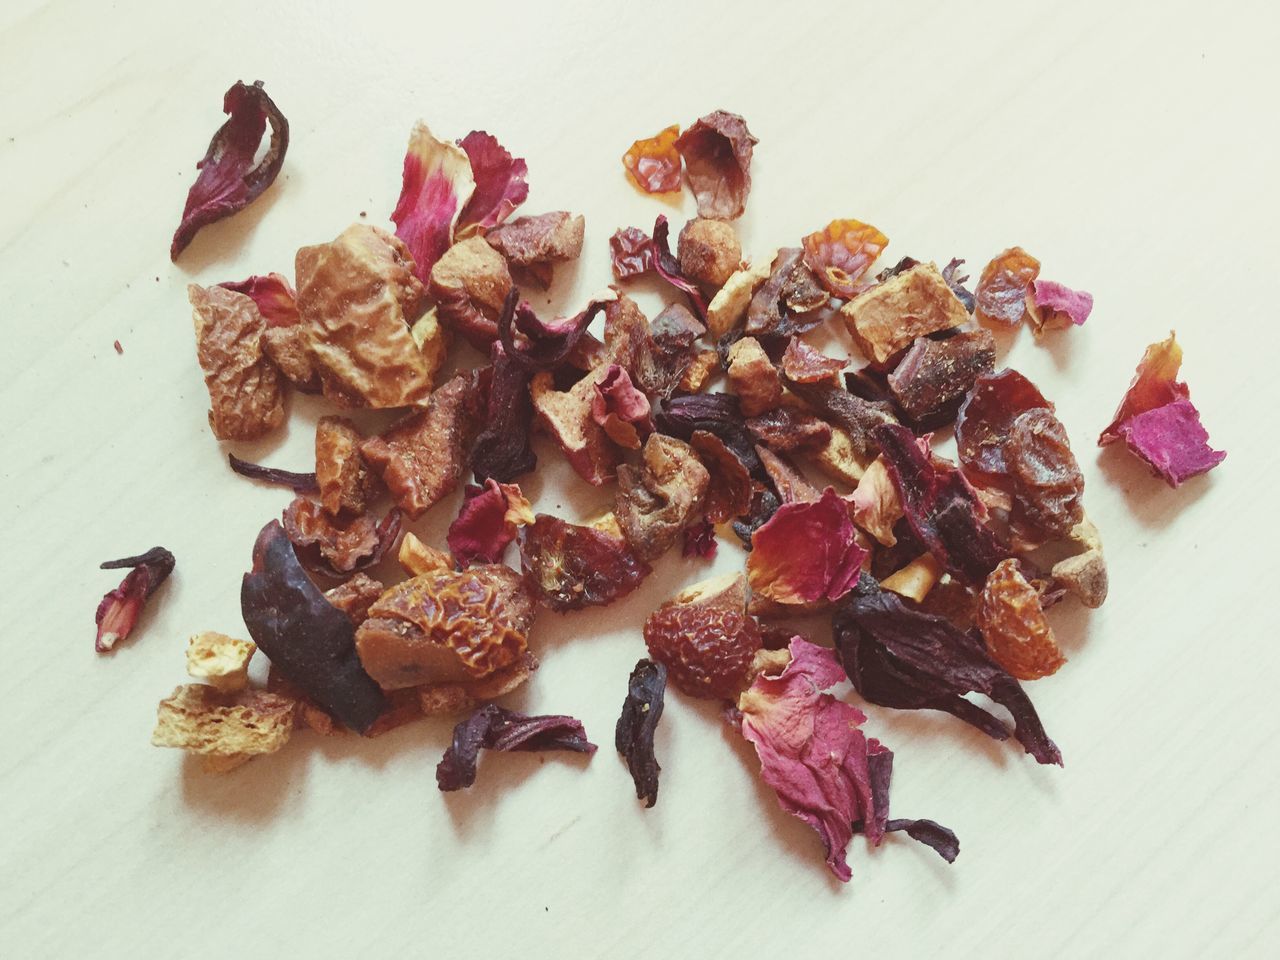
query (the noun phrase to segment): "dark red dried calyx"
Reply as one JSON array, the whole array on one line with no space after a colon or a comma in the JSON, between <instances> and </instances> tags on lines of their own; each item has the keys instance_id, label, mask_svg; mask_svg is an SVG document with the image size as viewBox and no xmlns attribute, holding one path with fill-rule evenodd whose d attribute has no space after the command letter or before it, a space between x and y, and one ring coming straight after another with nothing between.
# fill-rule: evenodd
<instances>
[{"instance_id":1,"label":"dark red dried calyx","mask_svg":"<svg viewBox=\"0 0 1280 960\"><path fill-rule=\"evenodd\" d=\"M705 518L684 529L683 534L683 556L710 559L715 557L717 549L717 543L714 525Z\"/></svg>"},{"instance_id":2,"label":"dark red dried calyx","mask_svg":"<svg viewBox=\"0 0 1280 960\"><path fill-rule=\"evenodd\" d=\"M317 477L315 472L296 472L263 466L242 459L228 453L229 464L234 473L270 484L286 487L299 494L318 493Z\"/></svg>"},{"instance_id":3,"label":"dark red dried calyx","mask_svg":"<svg viewBox=\"0 0 1280 960\"><path fill-rule=\"evenodd\" d=\"M700 321L705 322L707 313L706 302L696 283L684 276L676 256L671 253L669 246L669 224L665 215L659 215L655 223L651 244L653 267L658 274L670 284L685 293L695 313Z\"/></svg>"},{"instance_id":4,"label":"dark red dried calyx","mask_svg":"<svg viewBox=\"0 0 1280 960\"><path fill-rule=\"evenodd\" d=\"M663 664L647 659L641 659L630 674L627 694L615 731L615 747L624 759L634 782L638 799L644 800L646 808L655 806L658 792L660 767L655 755L654 740L657 726L663 711L668 669Z\"/></svg>"},{"instance_id":5,"label":"dark red dried calyx","mask_svg":"<svg viewBox=\"0 0 1280 960\"><path fill-rule=\"evenodd\" d=\"M633 591L651 571L650 566L635 555L624 539L594 528L571 524L553 516L539 514L532 525L524 528L520 543L521 561L526 581L542 603L558 611L578 609L588 606L605 606Z\"/></svg>"},{"instance_id":6,"label":"dark red dried calyx","mask_svg":"<svg viewBox=\"0 0 1280 960\"><path fill-rule=\"evenodd\" d=\"M492 347L492 363L485 422L472 450L471 461L475 479L481 483L490 478L503 482L511 482L521 475L535 469L537 458L531 446L532 429L534 412L529 390L531 375L529 368L511 359L499 342Z\"/></svg>"},{"instance_id":7,"label":"dark red dried calyx","mask_svg":"<svg viewBox=\"0 0 1280 960\"><path fill-rule=\"evenodd\" d=\"M750 549L754 532L762 526L775 514L782 504L782 501L770 485L757 483L753 492L749 510L744 517L733 521L732 526L735 533L747 548Z\"/></svg>"},{"instance_id":8,"label":"dark red dried calyx","mask_svg":"<svg viewBox=\"0 0 1280 960\"><path fill-rule=\"evenodd\" d=\"M564 364L596 315L606 308L608 300L592 300L585 310L575 316L548 322L539 319L528 303L519 299L518 291L513 287L506 299L498 321L499 339L507 356L530 371L553 370ZM521 337L521 343L516 342L517 332Z\"/></svg>"},{"instance_id":9,"label":"dark red dried calyx","mask_svg":"<svg viewBox=\"0 0 1280 960\"><path fill-rule=\"evenodd\" d=\"M975 295L964 286L965 282L969 279L968 274L960 274L960 269L966 261L960 258L952 258L941 271L944 280L955 295L969 313L973 314L975 307Z\"/></svg>"},{"instance_id":10,"label":"dark red dried calyx","mask_svg":"<svg viewBox=\"0 0 1280 960\"><path fill-rule=\"evenodd\" d=\"M676 397L665 403L655 418L660 432L688 441L697 429L716 435L742 463L756 480L768 483L768 476L755 449L754 440L741 413L737 396L721 393L709 393Z\"/></svg>"},{"instance_id":11,"label":"dark red dried calyx","mask_svg":"<svg viewBox=\"0 0 1280 960\"><path fill-rule=\"evenodd\" d=\"M628 227L617 230L609 240L612 271L617 281L624 281L644 275L654 269L654 254L651 237L638 228Z\"/></svg>"},{"instance_id":12,"label":"dark red dried calyx","mask_svg":"<svg viewBox=\"0 0 1280 960\"><path fill-rule=\"evenodd\" d=\"M284 678L304 692L325 711L356 732L366 733L388 706L387 697L361 666L354 644L355 628L348 616L328 601L307 575L280 523L274 520L262 529L253 549L253 569L244 575L241 593L242 614L250 636Z\"/></svg>"},{"instance_id":13,"label":"dark red dried calyx","mask_svg":"<svg viewBox=\"0 0 1280 960\"><path fill-rule=\"evenodd\" d=\"M527 716L492 704L486 704L458 724L454 730L452 743L437 766L436 775L438 788L445 793L473 786L476 778L480 749L514 752L549 751L568 751L593 754L598 747L588 740L581 722L571 717L562 715Z\"/></svg>"},{"instance_id":14,"label":"dark red dried calyx","mask_svg":"<svg viewBox=\"0 0 1280 960\"><path fill-rule=\"evenodd\" d=\"M204 157L197 165L199 175L189 191L180 223L172 239L170 255L174 262L202 227L238 212L262 194L275 180L283 164L289 140L289 123L264 90L262 80L248 86L238 80L224 95L223 111L231 116L214 135ZM269 121L271 128L270 146L257 163L254 158Z\"/></svg>"},{"instance_id":15,"label":"dark red dried calyx","mask_svg":"<svg viewBox=\"0 0 1280 960\"><path fill-rule=\"evenodd\" d=\"M100 569L118 569L131 568L119 586L105 595L99 604L95 616L96 629L95 650L100 653L110 651L119 641L127 638L134 628L147 600L174 569L176 562L172 553L165 548L157 546L143 554L100 563Z\"/></svg>"},{"instance_id":16,"label":"dark red dried calyx","mask_svg":"<svg viewBox=\"0 0 1280 960\"><path fill-rule=\"evenodd\" d=\"M904 832L914 840L931 848L948 863L953 863L959 855L960 845L957 836L948 828L929 819L888 819L891 777L894 753L876 741L874 749L868 751L868 775L872 796L872 808L880 825L879 833ZM854 835L867 832L867 824L860 820L853 823Z\"/></svg>"}]
</instances>

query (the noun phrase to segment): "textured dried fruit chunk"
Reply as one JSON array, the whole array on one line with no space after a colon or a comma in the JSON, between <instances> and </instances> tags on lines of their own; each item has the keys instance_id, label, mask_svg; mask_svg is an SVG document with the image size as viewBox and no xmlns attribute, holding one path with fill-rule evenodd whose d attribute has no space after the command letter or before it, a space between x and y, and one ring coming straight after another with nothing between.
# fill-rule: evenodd
<instances>
[{"instance_id":1,"label":"textured dried fruit chunk","mask_svg":"<svg viewBox=\"0 0 1280 960\"><path fill-rule=\"evenodd\" d=\"M699 217L727 220L742 216L751 184L750 170L753 148L758 141L749 131L742 116L718 110L701 118L679 136L675 144L685 164L686 176L695 196Z\"/></svg>"},{"instance_id":2,"label":"textured dried fruit chunk","mask_svg":"<svg viewBox=\"0 0 1280 960\"><path fill-rule=\"evenodd\" d=\"M711 604L682 603L678 598L665 604L647 618L642 630L651 657L666 667L674 685L688 696L710 699L734 699L749 682L749 671L754 654L761 646L759 625L744 609Z\"/></svg>"},{"instance_id":3,"label":"textured dried fruit chunk","mask_svg":"<svg viewBox=\"0 0 1280 960\"><path fill-rule=\"evenodd\" d=\"M769 278L777 254L776 252L737 270L725 281L707 306L705 322L708 334L713 340L719 340L744 321L755 290Z\"/></svg>"},{"instance_id":4,"label":"textured dried fruit chunk","mask_svg":"<svg viewBox=\"0 0 1280 960\"><path fill-rule=\"evenodd\" d=\"M456 235L463 237L488 230L503 222L527 197L529 188L526 179L528 172L526 160L512 156L495 137L484 131L472 131L457 143L467 155L476 188L458 216Z\"/></svg>"},{"instance_id":5,"label":"textured dried fruit chunk","mask_svg":"<svg viewBox=\"0 0 1280 960\"><path fill-rule=\"evenodd\" d=\"M530 381L529 391L537 421L557 442L572 467L583 479L594 486L601 486L616 476L619 453L602 428L591 416L596 384L607 374L607 369L597 368L586 375L568 391L555 390L552 374L547 371L540 372Z\"/></svg>"},{"instance_id":6,"label":"textured dried fruit chunk","mask_svg":"<svg viewBox=\"0 0 1280 960\"><path fill-rule=\"evenodd\" d=\"M636 556L623 538L593 527L570 524L552 516L538 514L533 525L524 528L520 545L522 566L526 580L541 602L555 610L564 611L590 606L604 606L633 591L651 571L649 565Z\"/></svg>"},{"instance_id":7,"label":"textured dried fruit chunk","mask_svg":"<svg viewBox=\"0 0 1280 960\"><path fill-rule=\"evenodd\" d=\"M1051 581L1055 588L1061 588L1076 596L1086 607L1096 608L1101 606L1108 594L1109 580L1102 544L1098 531L1086 515L1070 533L1067 539L1078 552L1055 563L1051 569Z\"/></svg>"},{"instance_id":8,"label":"textured dried fruit chunk","mask_svg":"<svg viewBox=\"0 0 1280 960\"><path fill-rule=\"evenodd\" d=\"M623 164L631 180L641 189L648 193L658 193L675 192L681 190L681 158L675 144L681 130L677 123L664 129L654 136L635 141L622 157Z\"/></svg>"},{"instance_id":9,"label":"textured dried fruit chunk","mask_svg":"<svg viewBox=\"0 0 1280 960\"><path fill-rule=\"evenodd\" d=\"M501 751L534 751L563 750L591 754L598 748L587 739L581 722L564 715L527 716L488 703L455 727L452 743L436 768L437 785L441 791L452 791L469 787L475 782L479 752L482 748Z\"/></svg>"},{"instance_id":10,"label":"textured dried fruit chunk","mask_svg":"<svg viewBox=\"0 0 1280 960\"><path fill-rule=\"evenodd\" d=\"M369 609L385 590L384 585L379 581L363 573L356 573L342 583L324 592L324 597L335 607L341 611L357 626L367 618ZM405 535L407 540L412 535Z\"/></svg>"},{"instance_id":11,"label":"textured dried fruit chunk","mask_svg":"<svg viewBox=\"0 0 1280 960\"><path fill-rule=\"evenodd\" d=\"M665 690L668 672L664 665L650 660L643 659L638 661L629 678L627 695L615 730L615 746L626 762L636 789L637 798L645 801L646 808L654 806L657 798L660 767L655 755L654 736L663 711Z\"/></svg>"},{"instance_id":12,"label":"textured dried fruit chunk","mask_svg":"<svg viewBox=\"0 0 1280 960\"><path fill-rule=\"evenodd\" d=\"M293 700L274 694L250 689L227 695L205 684L188 684L176 688L171 696L160 701L152 742L155 746L180 748L197 755L210 755L226 759L274 753L286 744L293 730L295 705Z\"/></svg>"},{"instance_id":13,"label":"textured dried fruit chunk","mask_svg":"<svg viewBox=\"0 0 1280 960\"><path fill-rule=\"evenodd\" d=\"M968 312L952 291L936 266L931 263L921 263L858 295L841 309L841 314L855 343L874 365L882 366L918 337L959 326L968 321Z\"/></svg>"},{"instance_id":14,"label":"textured dried fruit chunk","mask_svg":"<svg viewBox=\"0 0 1280 960\"><path fill-rule=\"evenodd\" d=\"M436 139L425 124L419 121L411 133L403 165L402 188L398 202L390 218L396 225L396 236L404 243L412 258L411 265L417 278L424 282L429 278L433 266L453 242L454 229L463 208L472 196L476 186L468 154L456 144Z\"/></svg>"},{"instance_id":15,"label":"textured dried fruit chunk","mask_svg":"<svg viewBox=\"0 0 1280 960\"><path fill-rule=\"evenodd\" d=\"M752 537L752 549L747 561L747 574L753 592L778 603L795 604L840 599L857 580L866 552L856 543L854 527L845 502L829 487L816 502L784 504Z\"/></svg>"},{"instance_id":16,"label":"textured dried fruit chunk","mask_svg":"<svg viewBox=\"0 0 1280 960\"><path fill-rule=\"evenodd\" d=\"M627 542L640 559L651 562L671 546L702 505L710 475L686 442L655 432L646 440L642 453L642 469L624 463L618 470L619 489L615 504L615 512Z\"/></svg>"},{"instance_id":17,"label":"textured dried fruit chunk","mask_svg":"<svg viewBox=\"0 0 1280 960\"><path fill-rule=\"evenodd\" d=\"M481 679L448 683L426 684L413 688L412 692L417 694L419 712L426 716L438 716L462 713L474 710L484 703L509 694L526 682L539 667L539 663L532 653L527 652L512 664L496 671Z\"/></svg>"},{"instance_id":18,"label":"textured dried fruit chunk","mask_svg":"<svg viewBox=\"0 0 1280 960\"><path fill-rule=\"evenodd\" d=\"M208 681L214 688L224 693L235 693L243 689L249 680L247 674L249 663L257 649L253 642L232 638L218 632L205 632L190 636L186 650L186 666L188 675L198 680Z\"/></svg>"},{"instance_id":19,"label":"textured dried fruit chunk","mask_svg":"<svg viewBox=\"0 0 1280 960\"><path fill-rule=\"evenodd\" d=\"M1039 594L1023 575L1016 560L1009 559L1002 562L989 576L982 592L978 612L978 623L988 650L995 661L1017 679L1027 681L1053 675L1065 662L1043 610Z\"/></svg>"},{"instance_id":20,"label":"textured dried fruit chunk","mask_svg":"<svg viewBox=\"0 0 1280 960\"><path fill-rule=\"evenodd\" d=\"M448 249L435 264L430 273L429 291L436 304L441 323L461 336L476 348L486 352L498 336L498 319L505 301L512 289L512 278L506 261L483 237L475 236L457 243Z\"/></svg>"},{"instance_id":21,"label":"textured dried fruit chunk","mask_svg":"<svg viewBox=\"0 0 1280 960\"><path fill-rule=\"evenodd\" d=\"M732 227L724 221L698 217L687 221L678 236L677 254L681 271L688 279L707 288L719 290L739 267L742 256L741 245Z\"/></svg>"},{"instance_id":22,"label":"textured dried fruit chunk","mask_svg":"<svg viewBox=\"0 0 1280 960\"><path fill-rule=\"evenodd\" d=\"M403 242L370 225L355 224L331 242L301 248L295 257L298 303L314 364L321 378L326 396L346 405L382 408L423 404L431 393L435 375L444 361L444 344L440 337L420 348L410 331L410 325L423 313L425 289L413 272L414 262Z\"/></svg>"},{"instance_id":23,"label":"textured dried fruit chunk","mask_svg":"<svg viewBox=\"0 0 1280 960\"><path fill-rule=\"evenodd\" d=\"M744 337L733 344L728 353L727 375L730 386L739 399L744 416L753 417L777 407L782 400L783 390L779 374L758 340L752 337Z\"/></svg>"},{"instance_id":24,"label":"textured dried fruit chunk","mask_svg":"<svg viewBox=\"0 0 1280 960\"><path fill-rule=\"evenodd\" d=\"M427 409L408 415L379 436L363 441L360 454L378 473L399 507L411 518L417 518L456 488L467 467L467 448L478 426L477 396L470 378L458 375L432 394Z\"/></svg>"},{"instance_id":25,"label":"textured dried fruit chunk","mask_svg":"<svg viewBox=\"0 0 1280 960\"><path fill-rule=\"evenodd\" d=\"M609 240L612 272L618 281L625 281L645 274L654 269L652 241L648 234L636 227L629 227L616 230Z\"/></svg>"},{"instance_id":26,"label":"textured dried fruit chunk","mask_svg":"<svg viewBox=\"0 0 1280 960\"><path fill-rule=\"evenodd\" d=\"M913 600L918 603L923 601L943 574L942 568L931 554L925 553L881 581L881 587Z\"/></svg>"},{"instance_id":27,"label":"textured dried fruit chunk","mask_svg":"<svg viewBox=\"0 0 1280 960\"><path fill-rule=\"evenodd\" d=\"M935 429L952 421L965 398L979 376L993 372L996 355L994 339L988 330L971 330L958 333L942 341L925 338L917 339L887 378L889 389L906 419L918 430Z\"/></svg>"},{"instance_id":28,"label":"textured dried fruit chunk","mask_svg":"<svg viewBox=\"0 0 1280 960\"><path fill-rule=\"evenodd\" d=\"M720 366L718 351L712 349L696 352L683 372L677 385L678 390L685 393L699 393L704 389L719 370Z\"/></svg>"},{"instance_id":29,"label":"textured dried fruit chunk","mask_svg":"<svg viewBox=\"0 0 1280 960\"><path fill-rule=\"evenodd\" d=\"M325 513L318 502L300 495L291 502L282 515L282 522L287 535L297 550L299 559L309 570L324 576L339 578L376 565L394 546L401 527L401 513L394 508L378 523L365 514L345 519L336 519Z\"/></svg>"},{"instance_id":30,"label":"textured dried fruit chunk","mask_svg":"<svg viewBox=\"0 0 1280 960\"><path fill-rule=\"evenodd\" d=\"M1031 302L1031 287L1039 274L1040 262L1020 247L1007 248L984 267L975 291L975 315L980 322L1016 326L1029 316L1028 307Z\"/></svg>"},{"instance_id":31,"label":"textured dried fruit chunk","mask_svg":"<svg viewBox=\"0 0 1280 960\"><path fill-rule=\"evenodd\" d=\"M396 560L412 577L427 573L453 570L455 566L453 559L448 552L427 545L411 532L405 532Z\"/></svg>"},{"instance_id":32,"label":"textured dried fruit chunk","mask_svg":"<svg viewBox=\"0 0 1280 960\"><path fill-rule=\"evenodd\" d=\"M790 453L809 452L822 449L830 443L833 431L831 425L810 413L790 406L784 406L750 418L746 421L748 429L758 441L777 453Z\"/></svg>"},{"instance_id":33,"label":"textured dried fruit chunk","mask_svg":"<svg viewBox=\"0 0 1280 960\"><path fill-rule=\"evenodd\" d=\"M330 516L336 517L343 513L357 515L364 512L377 490L377 479L367 468L359 449L363 439L355 424L348 419L335 416L324 416L317 423L315 443L316 466L315 481L319 491L321 504Z\"/></svg>"},{"instance_id":34,"label":"textured dried fruit chunk","mask_svg":"<svg viewBox=\"0 0 1280 960\"><path fill-rule=\"evenodd\" d=\"M268 274L251 276L242 281L222 282L218 286L249 296L254 302L269 328L285 328L297 325L300 321L296 300L296 293L287 278L278 273L273 272Z\"/></svg>"},{"instance_id":35,"label":"textured dried fruit chunk","mask_svg":"<svg viewBox=\"0 0 1280 960\"><path fill-rule=\"evenodd\" d=\"M99 569L116 569L131 568L119 586L106 594L100 602L95 615L96 628L95 648L98 653L110 652L117 642L128 637L136 624L145 603L172 571L176 562L172 553L165 548L156 546L144 554L101 563Z\"/></svg>"},{"instance_id":36,"label":"textured dried fruit chunk","mask_svg":"<svg viewBox=\"0 0 1280 960\"><path fill-rule=\"evenodd\" d=\"M518 661L526 651L527 635L536 611L533 600L516 573L502 565L480 565L461 572L427 573L392 587L370 608L369 615L356 632L356 645L363 668L383 689L390 690L430 683L458 682L483 678Z\"/></svg>"},{"instance_id":37,"label":"textured dried fruit chunk","mask_svg":"<svg viewBox=\"0 0 1280 960\"><path fill-rule=\"evenodd\" d=\"M784 374L784 379L790 390L821 416L847 435L855 457L868 463L879 450L873 435L876 428L883 424L898 424L888 402L866 399L827 381L808 382L794 381Z\"/></svg>"},{"instance_id":38,"label":"textured dried fruit chunk","mask_svg":"<svg viewBox=\"0 0 1280 960\"><path fill-rule=\"evenodd\" d=\"M266 323L250 297L218 286L204 288L193 284L188 287L196 335L197 355L210 396L209 424L218 440L254 440L277 428L284 420L283 384L278 371L263 353L262 338Z\"/></svg>"},{"instance_id":39,"label":"textured dried fruit chunk","mask_svg":"<svg viewBox=\"0 0 1280 960\"><path fill-rule=\"evenodd\" d=\"M757 445L756 451L765 473L782 504L817 502L822 494L798 469L791 461L762 445Z\"/></svg>"},{"instance_id":40,"label":"textured dried fruit chunk","mask_svg":"<svg viewBox=\"0 0 1280 960\"><path fill-rule=\"evenodd\" d=\"M555 211L540 215L519 217L488 232L486 239L512 266L523 270L529 279L544 289L550 284L553 264L578 258L581 253L585 229L585 218L581 215L573 215L565 211Z\"/></svg>"},{"instance_id":41,"label":"textured dried fruit chunk","mask_svg":"<svg viewBox=\"0 0 1280 960\"><path fill-rule=\"evenodd\" d=\"M860 281L888 243L888 238L875 227L853 219L836 219L823 229L802 238L805 262L825 288L834 296L848 300L858 295L866 285Z\"/></svg>"}]
</instances>

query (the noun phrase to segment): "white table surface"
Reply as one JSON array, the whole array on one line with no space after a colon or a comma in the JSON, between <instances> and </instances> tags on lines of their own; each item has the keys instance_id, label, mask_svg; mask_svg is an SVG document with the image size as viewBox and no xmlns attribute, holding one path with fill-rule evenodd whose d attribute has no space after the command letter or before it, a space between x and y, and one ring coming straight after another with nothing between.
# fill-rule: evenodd
<instances>
[{"instance_id":1,"label":"white table surface","mask_svg":"<svg viewBox=\"0 0 1280 960\"><path fill-rule=\"evenodd\" d=\"M1277 336L1277 6L1268 3L876 4L491 4L161 4L10 0L0 11L0 382L4 663L0 675L0 954L6 957L469 956L1275 956L1280 926L1276 828L1279 645L1275 628ZM1019 242L1043 260L1045 276L1092 290L1097 306L1087 325L1036 344L1025 330L1007 356L1056 402L1087 476L1086 505L1106 539L1112 598L1096 614L1054 612L1069 664L1029 690L1067 765L1048 769L942 715L870 709L869 729L897 750L893 811L948 823L963 843L955 866L900 838L871 853L855 840L849 886L827 877L817 839L759 784L753 755L719 725L715 707L671 695L659 734L661 801L644 812L610 740L645 614L679 587L707 575L707 565L669 556L639 593L605 610L541 618L533 641L545 664L514 706L579 715L602 750L592 759L487 755L473 790L443 797L432 776L451 724L428 721L368 742L298 733L283 752L219 779L148 743L157 701L182 681L185 637L208 628L244 636L237 596L255 533L288 496L232 476L208 426L184 286L291 268L296 247L332 238L363 211L380 224L396 202L406 135L420 116L443 136L487 128L530 164L529 212L567 208L587 215L587 245L579 268L564 271L550 308L569 312L609 279L606 240L615 227L693 211L644 197L626 184L618 158L633 139L720 107L744 113L759 141L742 235L746 252L769 250L843 215L874 222L892 238L886 259L966 257L975 271L1002 247ZM167 246L228 85L263 78L294 132L280 181L248 210L203 232L175 267ZM1176 328L1186 351L1184 373L1225 465L1174 492L1122 452L1094 447L1145 346ZM91 649L94 605L119 578L96 564L161 543L179 560L135 638L107 658ZM544 444L545 470L527 484L543 509L581 519L606 499L572 478ZM306 470L320 402L294 402L288 430L239 454ZM457 508L456 495L413 528L436 543ZM742 553L724 544L716 569L741 564Z\"/></svg>"}]
</instances>

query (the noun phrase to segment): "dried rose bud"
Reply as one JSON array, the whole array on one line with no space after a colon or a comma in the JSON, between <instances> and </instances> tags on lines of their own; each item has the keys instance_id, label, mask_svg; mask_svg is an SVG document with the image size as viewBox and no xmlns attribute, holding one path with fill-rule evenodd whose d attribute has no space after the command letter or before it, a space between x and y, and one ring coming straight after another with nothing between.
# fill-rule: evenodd
<instances>
[{"instance_id":1,"label":"dried rose bud","mask_svg":"<svg viewBox=\"0 0 1280 960\"><path fill-rule=\"evenodd\" d=\"M173 570L176 562L173 554L164 548L157 546L141 555L105 562L100 565L100 569L132 568L118 587L105 595L99 605L96 614L97 631L95 648L99 654L111 650L118 641L127 638L134 627L146 601Z\"/></svg>"}]
</instances>

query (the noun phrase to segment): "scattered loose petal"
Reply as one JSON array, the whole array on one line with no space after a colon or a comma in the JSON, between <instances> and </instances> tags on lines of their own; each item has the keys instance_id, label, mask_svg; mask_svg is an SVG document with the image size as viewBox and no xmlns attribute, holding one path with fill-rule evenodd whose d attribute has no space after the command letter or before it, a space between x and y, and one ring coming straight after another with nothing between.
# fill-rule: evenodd
<instances>
[{"instance_id":1,"label":"scattered loose petal","mask_svg":"<svg viewBox=\"0 0 1280 960\"><path fill-rule=\"evenodd\" d=\"M648 193L660 193L675 192L681 190L681 157L675 143L680 134L680 126L676 124L664 129L652 137L635 141L623 156L622 161L632 181L641 189Z\"/></svg>"},{"instance_id":2,"label":"scattered loose petal","mask_svg":"<svg viewBox=\"0 0 1280 960\"><path fill-rule=\"evenodd\" d=\"M484 232L504 222L527 197L529 189L527 181L528 168L525 159L515 158L489 132L473 131L459 141L459 145L466 153L475 183L475 190L459 214L456 233L461 237Z\"/></svg>"},{"instance_id":3,"label":"scattered loose petal","mask_svg":"<svg viewBox=\"0 0 1280 960\"><path fill-rule=\"evenodd\" d=\"M857 581L866 552L857 542L847 506L832 488L827 488L819 500L809 503L786 503L752 535L752 549L747 562L748 578L753 591L779 603L793 604L840 599Z\"/></svg>"},{"instance_id":4,"label":"scattered loose petal","mask_svg":"<svg viewBox=\"0 0 1280 960\"><path fill-rule=\"evenodd\" d=\"M483 487L468 485L465 491L465 499L458 516L449 527L447 541L451 552L461 566L466 567L478 561L491 564L500 562L507 546L515 539L518 528L534 522L534 516L528 502L516 484L501 484L489 477Z\"/></svg>"},{"instance_id":5,"label":"scattered loose petal","mask_svg":"<svg viewBox=\"0 0 1280 960\"><path fill-rule=\"evenodd\" d=\"M722 110L718 110L698 120L674 142L685 164L686 176L696 198L699 217L719 219L735 219L742 215L751 184L750 169L753 147L758 141L749 131L742 117Z\"/></svg>"},{"instance_id":6,"label":"scattered loose petal","mask_svg":"<svg viewBox=\"0 0 1280 960\"><path fill-rule=\"evenodd\" d=\"M475 782L479 753L482 748L501 751L545 751L560 750L591 754L598 748L587 739L582 723L571 717L560 715L528 716L488 703L455 727L452 743L437 766L436 777L440 791L454 791L472 786Z\"/></svg>"},{"instance_id":7,"label":"scattered loose petal","mask_svg":"<svg viewBox=\"0 0 1280 960\"><path fill-rule=\"evenodd\" d=\"M287 278L275 272L265 275L254 275L242 281L222 283L218 286L249 296L255 303L266 322L267 328L290 327L300 323L295 291Z\"/></svg>"},{"instance_id":8,"label":"scattered loose petal","mask_svg":"<svg viewBox=\"0 0 1280 960\"><path fill-rule=\"evenodd\" d=\"M897 541L893 528L903 516L902 506L895 486L882 457L878 457L865 471L857 486L848 499L851 506L851 515L854 523L869 533L883 546L894 546Z\"/></svg>"},{"instance_id":9,"label":"scattered loose petal","mask_svg":"<svg viewBox=\"0 0 1280 960\"><path fill-rule=\"evenodd\" d=\"M595 383L595 394L592 400L592 418L616 444L626 449L639 450L642 442L653 430L650 403L644 393L636 388L626 370L617 364L613 364L608 367L604 377Z\"/></svg>"},{"instance_id":10,"label":"scattered loose petal","mask_svg":"<svg viewBox=\"0 0 1280 960\"><path fill-rule=\"evenodd\" d=\"M873 741L873 746L868 751L868 765L875 814L882 822L882 833L903 832L913 839L931 848L948 863L953 863L959 856L959 841L953 831L931 820L923 819L889 819L889 792L894 754L891 750ZM866 833L866 823L859 821L854 823L854 833Z\"/></svg>"},{"instance_id":11,"label":"scattered loose petal","mask_svg":"<svg viewBox=\"0 0 1280 960\"><path fill-rule=\"evenodd\" d=\"M847 300L853 298L868 285L861 280L888 243L888 238L875 227L853 219L838 219L832 221L827 227L803 238L804 261L831 295Z\"/></svg>"},{"instance_id":12,"label":"scattered loose petal","mask_svg":"<svg viewBox=\"0 0 1280 960\"><path fill-rule=\"evenodd\" d=\"M467 151L455 144L438 140L420 120L411 133L403 167L401 195L390 219L396 224L396 236L402 240L412 256L414 275L425 284L429 280L432 268L453 242L455 226L462 210L474 193L476 185Z\"/></svg>"},{"instance_id":13,"label":"scattered loose petal","mask_svg":"<svg viewBox=\"0 0 1280 960\"><path fill-rule=\"evenodd\" d=\"M696 283L684 275L678 259L671 253L669 246L669 223L665 215L659 215L655 223L651 244L654 269L664 280L686 294L693 309L700 321L705 321L707 314L706 302Z\"/></svg>"},{"instance_id":14,"label":"scattered loose petal","mask_svg":"<svg viewBox=\"0 0 1280 960\"><path fill-rule=\"evenodd\" d=\"M1072 325L1079 326L1084 324L1091 312L1093 305L1093 296L1086 291L1076 291L1056 282L1037 279L1032 283L1034 311L1030 314L1037 333Z\"/></svg>"},{"instance_id":15,"label":"scattered loose petal","mask_svg":"<svg viewBox=\"0 0 1280 960\"><path fill-rule=\"evenodd\" d=\"M1172 331L1169 338L1148 346L1137 368L1135 375L1118 408L1111 423L1102 433L1099 439L1100 447L1120 438L1118 429L1122 423L1137 415L1182 399L1189 399L1189 387L1178 379L1183 353Z\"/></svg>"},{"instance_id":16,"label":"scattered loose petal","mask_svg":"<svg viewBox=\"0 0 1280 960\"><path fill-rule=\"evenodd\" d=\"M115 569L132 568L118 587L107 593L99 603L95 616L96 628L95 650L100 654L112 650L117 642L128 637L136 624L145 603L172 571L176 562L172 552L157 546L143 554L101 563L99 569Z\"/></svg>"},{"instance_id":17,"label":"scattered loose petal","mask_svg":"<svg viewBox=\"0 0 1280 960\"><path fill-rule=\"evenodd\" d=\"M292 489L296 493L317 493L319 489L315 472L296 472L263 466L241 459L232 454L228 454L229 465L234 472L249 478Z\"/></svg>"},{"instance_id":18,"label":"scattered loose petal","mask_svg":"<svg viewBox=\"0 0 1280 960\"><path fill-rule=\"evenodd\" d=\"M667 675L666 667L651 660L641 659L630 674L627 694L615 731L615 747L624 759L634 782L638 799L644 800L647 808L655 806L658 792L660 767L655 755L654 740L657 726L663 712Z\"/></svg>"}]
</instances>

